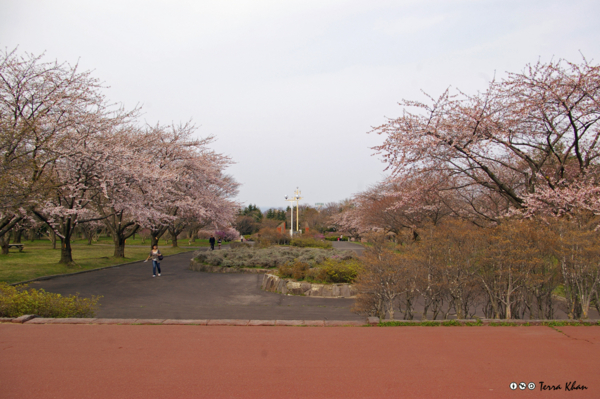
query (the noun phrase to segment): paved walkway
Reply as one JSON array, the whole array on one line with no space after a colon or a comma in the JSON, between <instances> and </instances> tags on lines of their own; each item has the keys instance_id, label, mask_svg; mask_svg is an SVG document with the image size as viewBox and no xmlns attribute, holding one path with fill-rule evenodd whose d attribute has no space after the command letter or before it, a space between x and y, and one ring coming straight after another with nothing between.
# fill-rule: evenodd
<instances>
[{"instance_id":1,"label":"paved walkway","mask_svg":"<svg viewBox=\"0 0 600 399\"><path fill-rule=\"evenodd\" d=\"M354 299L322 298L313 298L294 296L286 296L262 291L260 287L263 276L258 274L218 274L188 271L189 262L193 252L165 257L161 265L163 273L161 277L153 278L151 262L138 262L133 264L86 273L30 283L32 288L40 288L65 295L79 293L83 296L102 295L101 306L95 316L105 318L188 319L243 319L268 320L365 320L364 316L353 314L350 309L354 303Z\"/></svg>"},{"instance_id":2,"label":"paved walkway","mask_svg":"<svg viewBox=\"0 0 600 399\"><path fill-rule=\"evenodd\" d=\"M253 327L94 325L34 325L0 324L0 395L3 399L54 398L66 399L75 398L312 398L546 398L551 397L600 398L600 380L597 367L600 356L600 327L559 327L560 331L547 327ZM535 382L535 390L510 390L510 382ZM588 390L565 392L565 384L574 382ZM560 390L552 392L539 390L542 380L545 385L560 386Z\"/></svg>"}]
</instances>

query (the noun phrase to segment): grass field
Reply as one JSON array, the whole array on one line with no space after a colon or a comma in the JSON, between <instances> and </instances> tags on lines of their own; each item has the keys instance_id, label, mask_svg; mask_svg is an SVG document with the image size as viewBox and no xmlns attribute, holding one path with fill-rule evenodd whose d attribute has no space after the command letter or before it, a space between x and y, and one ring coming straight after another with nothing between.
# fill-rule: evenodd
<instances>
[{"instance_id":1,"label":"grass field","mask_svg":"<svg viewBox=\"0 0 600 399\"><path fill-rule=\"evenodd\" d=\"M72 244L73 258L76 266L67 266L58 263L60 256L60 249L53 250L50 240L22 241L25 247L22 253L15 249L11 249L9 255L0 255L0 281L11 283L27 280L42 276L62 274L115 265L145 259L149 252L149 239L143 245L139 238L135 240L127 240L125 251L126 258L113 258L114 246L111 238L102 238L92 245L87 245L87 240L75 240ZM187 240L179 240L179 248L173 248L162 239L159 243L159 248L164 255L170 255L193 250L197 247L208 246L208 240L198 240L190 246ZM57 242L57 247L60 248L60 242Z\"/></svg>"}]
</instances>

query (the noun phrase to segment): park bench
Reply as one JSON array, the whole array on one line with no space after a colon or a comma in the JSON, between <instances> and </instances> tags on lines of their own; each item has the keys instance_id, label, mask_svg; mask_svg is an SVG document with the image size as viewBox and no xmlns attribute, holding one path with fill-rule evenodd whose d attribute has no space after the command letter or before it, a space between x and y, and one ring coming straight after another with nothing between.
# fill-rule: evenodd
<instances>
[{"instance_id":1,"label":"park bench","mask_svg":"<svg viewBox=\"0 0 600 399\"><path fill-rule=\"evenodd\" d=\"M15 244L10 244L8 245L9 249L12 248L18 248L20 253L21 252L22 252L24 248L24 245L19 243Z\"/></svg>"}]
</instances>

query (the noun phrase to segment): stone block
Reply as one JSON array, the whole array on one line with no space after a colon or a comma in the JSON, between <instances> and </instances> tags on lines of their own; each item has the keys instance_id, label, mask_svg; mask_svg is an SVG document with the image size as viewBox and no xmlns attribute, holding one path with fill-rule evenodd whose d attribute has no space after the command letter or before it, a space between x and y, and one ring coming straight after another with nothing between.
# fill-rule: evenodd
<instances>
[{"instance_id":1,"label":"stone block","mask_svg":"<svg viewBox=\"0 0 600 399\"><path fill-rule=\"evenodd\" d=\"M332 285L331 288L332 292L332 296L335 297L339 297L340 295L340 287L337 285Z\"/></svg>"},{"instance_id":2,"label":"stone block","mask_svg":"<svg viewBox=\"0 0 600 399\"><path fill-rule=\"evenodd\" d=\"M250 320L250 323L249 321L248 326L274 326L276 325L276 321L274 320Z\"/></svg>"},{"instance_id":3,"label":"stone block","mask_svg":"<svg viewBox=\"0 0 600 399\"><path fill-rule=\"evenodd\" d=\"M247 326L250 320L228 319L219 319L217 320L208 320L207 325L208 326Z\"/></svg>"},{"instance_id":4,"label":"stone block","mask_svg":"<svg viewBox=\"0 0 600 399\"><path fill-rule=\"evenodd\" d=\"M285 280L279 279L277 280L276 281L276 291L281 293L282 292L284 287L286 284Z\"/></svg>"},{"instance_id":5,"label":"stone block","mask_svg":"<svg viewBox=\"0 0 600 399\"><path fill-rule=\"evenodd\" d=\"M207 320L199 319L200 320L194 319L167 319L161 324L166 325L200 325L204 326L207 324Z\"/></svg>"},{"instance_id":6,"label":"stone block","mask_svg":"<svg viewBox=\"0 0 600 399\"><path fill-rule=\"evenodd\" d=\"M302 320L277 320L275 325L278 326L300 326L304 325L304 321Z\"/></svg>"},{"instance_id":7,"label":"stone block","mask_svg":"<svg viewBox=\"0 0 600 399\"><path fill-rule=\"evenodd\" d=\"M287 293L294 295L302 295L304 292L301 287L301 283L297 282L288 281L286 285L287 291Z\"/></svg>"},{"instance_id":8,"label":"stone block","mask_svg":"<svg viewBox=\"0 0 600 399\"><path fill-rule=\"evenodd\" d=\"M116 325L120 324L125 325L136 324L138 321L138 319L119 319L101 318L97 318L94 322L94 324L101 324Z\"/></svg>"},{"instance_id":9,"label":"stone block","mask_svg":"<svg viewBox=\"0 0 600 399\"><path fill-rule=\"evenodd\" d=\"M320 320L304 320L303 322L305 326L309 326L322 327L324 326L324 321Z\"/></svg>"},{"instance_id":10,"label":"stone block","mask_svg":"<svg viewBox=\"0 0 600 399\"><path fill-rule=\"evenodd\" d=\"M326 297L331 297L333 296L332 291L332 286L324 285L323 284L321 296Z\"/></svg>"},{"instance_id":11,"label":"stone block","mask_svg":"<svg viewBox=\"0 0 600 399\"><path fill-rule=\"evenodd\" d=\"M379 318L377 317L368 317L367 319L367 323L371 325L377 325L379 322Z\"/></svg>"},{"instance_id":12,"label":"stone block","mask_svg":"<svg viewBox=\"0 0 600 399\"><path fill-rule=\"evenodd\" d=\"M332 327L353 326L362 326L366 323L358 321L350 321L330 320L326 320L325 322L325 326L328 327Z\"/></svg>"},{"instance_id":13,"label":"stone block","mask_svg":"<svg viewBox=\"0 0 600 399\"><path fill-rule=\"evenodd\" d=\"M135 324L146 325L155 325L164 324L162 323L166 320L164 319L137 319L135 323Z\"/></svg>"},{"instance_id":14,"label":"stone block","mask_svg":"<svg viewBox=\"0 0 600 399\"><path fill-rule=\"evenodd\" d=\"M305 293L310 290L311 290L312 284L304 282L303 283L302 281L301 286L303 293Z\"/></svg>"},{"instance_id":15,"label":"stone block","mask_svg":"<svg viewBox=\"0 0 600 399\"><path fill-rule=\"evenodd\" d=\"M343 297L349 297L351 296L350 289L348 285L349 284L342 284L340 287L340 296Z\"/></svg>"},{"instance_id":16,"label":"stone block","mask_svg":"<svg viewBox=\"0 0 600 399\"><path fill-rule=\"evenodd\" d=\"M322 296L323 285L319 284L312 284L312 286L309 292L308 293L309 296Z\"/></svg>"}]
</instances>

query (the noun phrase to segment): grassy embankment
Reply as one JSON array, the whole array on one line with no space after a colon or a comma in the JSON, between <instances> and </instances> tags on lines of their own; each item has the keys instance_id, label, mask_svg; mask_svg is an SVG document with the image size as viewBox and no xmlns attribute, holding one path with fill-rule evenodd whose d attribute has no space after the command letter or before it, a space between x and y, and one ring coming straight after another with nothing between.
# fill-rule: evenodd
<instances>
[{"instance_id":1,"label":"grassy embankment","mask_svg":"<svg viewBox=\"0 0 600 399\"><path fill-rule=\"evenodd\" d=\"M58 249L54 250L49 240L22 241L25 247L22 253L15 249L11 249L9 255L0 255L0 281L11 283L27 280L42 276L71 273L91 269L111 266L145 259L149 251L149 239L143 245L140 238L136 238L136 240L128 239L125 248L125 258L113 258L114 248L111 238L102 237L95 243L87 246L87 240L77 239L72 244L73 258L77 266L67 266L58 263L60 256L60 242L56 242ZM160 240L159 248L163 254L167 256L183 252L192 251L197 247L208 246L208 240L198 240L190 246L187 240L179 240L179 247L173 248L164 240Z\"/></svg>"}]
</instances>

